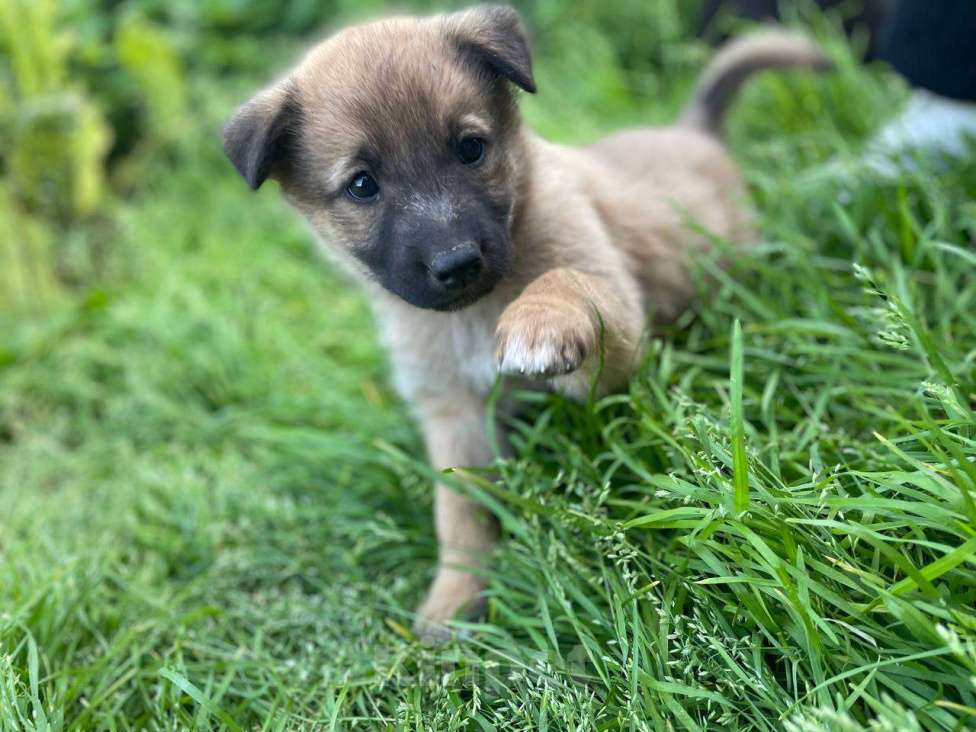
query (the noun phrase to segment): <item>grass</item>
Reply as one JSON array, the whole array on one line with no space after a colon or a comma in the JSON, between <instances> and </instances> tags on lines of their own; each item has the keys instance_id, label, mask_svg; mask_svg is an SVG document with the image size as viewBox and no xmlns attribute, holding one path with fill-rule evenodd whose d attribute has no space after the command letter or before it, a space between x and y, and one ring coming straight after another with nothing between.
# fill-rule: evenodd
<instances>
[{"instance_id":1,"label":"grass","mask_svg":"<svg viewBox=\"0 0 976 732\"><path fill-rule=\"evenodd\" d=\"M199 131L177 162L161 160L138 194L65 242L65 257L111 242L95 275L52 296L23 290L0 315L0 724L3 730L418 729L958 730L976 728L976 262L976 165L962 161L941 172L909 171L894 181L817 174L825 159L853 157L859 140L897 105L903 92L882 72L861 69L838 48L839 71L829 78L770 77L750 86L734 113L728 137L749 178L761 215L762 239L749 254L732 256L727 272L701 262L703 304L655 340L628 390L582 407L558 398L537 400L513 430L516 456L496 463L497 483L470 474L467 489L498 512L505 530L490 578L489 614L466 643L423 649L406 630L436 558L429 515L431 474L406 411L386 387L386 367L361 298L311 254L307 232L270 188L252 197L221 158L211 134L231 103L227 92L200 111ZM606 117L600 98L587 99L570 118L561 112L576 87L543 88L540 99L525 100L530 121L550 135L573 140L641 117L664 119L681 95L635 100Z\"/></svg>"}]
</instances>

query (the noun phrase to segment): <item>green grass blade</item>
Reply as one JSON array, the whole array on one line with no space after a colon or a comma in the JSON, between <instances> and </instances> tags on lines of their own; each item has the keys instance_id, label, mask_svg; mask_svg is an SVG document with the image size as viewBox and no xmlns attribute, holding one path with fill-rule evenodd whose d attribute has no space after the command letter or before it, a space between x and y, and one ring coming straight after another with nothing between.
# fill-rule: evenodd
<instances>
[{"instance_id":1,"label":"green grass blade","mask_svg":"<svg viewBox=\"0 0 976 732\"><path fill-rule=\"evenodd\" d=\"M195 685L179 673L170 669L163 668L159 671L159 675L172 683L212 714L221 720L227 727L235 732L243 732L243 730L231 716L210 699Z\"/></svg>"},{"instance_id":2,"label":"green grass blade","mask_svg":"<svg viewBox=\"0 0 976 732\"><path fill-rule=\"evenodd\" d=\"M737 514L749 509L749 497L748 466L745 445L745 436L743 410L743 343L741 323L737 318L733 324L730 361L730 413L734 492L733 508Z\"/></svg>"}]
</instances>

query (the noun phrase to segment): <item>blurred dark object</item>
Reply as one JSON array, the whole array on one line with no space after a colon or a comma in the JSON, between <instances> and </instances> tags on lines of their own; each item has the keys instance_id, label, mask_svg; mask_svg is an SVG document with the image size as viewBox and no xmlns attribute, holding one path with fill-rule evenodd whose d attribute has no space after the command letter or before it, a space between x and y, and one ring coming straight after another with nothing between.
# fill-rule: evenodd
<instances>
[{"instance_id":1,"label":"blurred dark object","mask_svg":"<svg viewBox=\"0 0 976 732\"><path fill-rule=\"evenodd\" d=\"M715 42L723 41L728 34L721 30L721 25L718 21L722 15L730 15L756 21L763 21L780 18L779 0L706 0L699 26L699 35ZM859 4L859 8L851 12L852 4L849 0L817 0L817 4L823 11L838 11L844 13L843 28L850 37L856 33L865 33L868 39L866 58L871 59L875 57L879 35L885 13L885 4L883 0L864 0ZM942 2L934 2L930 7L942 7ZM933 15L938 13L934 10L930 10Z\"/></svg>"},{"instance_id":2,"label":"blurred dark object","mask_svg":"<svg viewBox=\"0 0 976 732\"><path fill-rule=\"evenodd\" d=\"M877 58L890 64L914 86L923 88L942 96L961 100L976 101L976 0L899 0L891 4L880 28L876 44Z\"/></svg>"}]
</instances>

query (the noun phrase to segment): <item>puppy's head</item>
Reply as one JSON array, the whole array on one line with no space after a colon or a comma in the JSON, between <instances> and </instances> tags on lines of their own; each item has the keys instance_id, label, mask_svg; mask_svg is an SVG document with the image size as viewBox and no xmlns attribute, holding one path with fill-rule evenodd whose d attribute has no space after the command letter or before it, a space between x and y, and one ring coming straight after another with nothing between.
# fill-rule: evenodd
<instances>
[{"instance_id":1,"label":"puppy's head","mask_svg":"<svg viewBox=\"0 0 976 732\"><path fill-rule=\"evenodd\" d=\"M286 196L310 221L322 238L357 268L406 301L418 307L447 310L465 307L491 290L505 274L513 255L509 233L520 182L522 147L519 117L510 84L530 92L535 90L528 47L517 12L508 7L480 7L468 11L425 19L394 19L347 29L316 47L288 77L244 105L227 124L224 133L225 151L245 179L255 190L269 177L279 181Z\"/></svg>"}]
</instances>

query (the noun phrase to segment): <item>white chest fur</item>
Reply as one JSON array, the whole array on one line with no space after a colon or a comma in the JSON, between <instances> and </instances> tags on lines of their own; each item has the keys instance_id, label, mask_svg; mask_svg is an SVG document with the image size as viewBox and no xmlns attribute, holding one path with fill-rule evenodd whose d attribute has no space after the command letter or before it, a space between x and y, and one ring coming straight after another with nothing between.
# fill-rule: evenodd
<instances>
[{"instance_id":1,"label":"white chest fur","mask_svg":"<svg viewBox=\"0 0 976 732\"><path fill-rule=\"evenodd\" d=\"M471 389L480 394L487 394L493 385L497 372L494 354L494 334L498 316L493 310L469 313L465 310L451 315L449 319L450 324L448 329L451 343L460 377Z\"/></svg>"},{"instance_id":2,"label":"white chest fur","mask_svg":"<svg viewBox=\"0 0 976 732\"><path fill-rule=\"evenodd\" d=\"M374 302L374 312L393 362L393 377L396 388L405 399L412 401L429 393L463 386L480 395L487 395L493 386L497 372L494 354L494 336L496 324L505 303L490 296L459 312L443 313L417 309L400 302L393 303L388 296Z\"/></svg>"}]
</instances>

